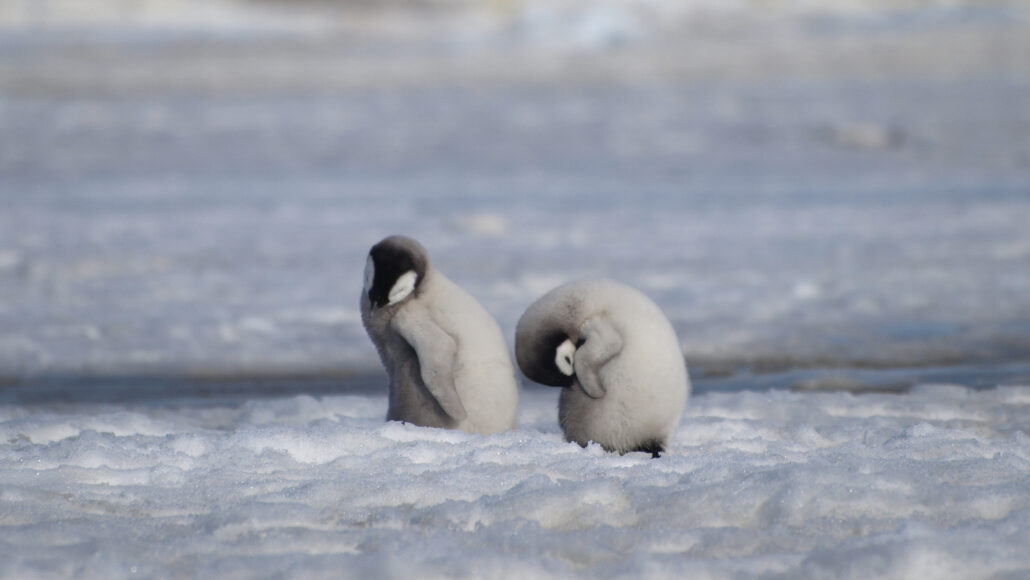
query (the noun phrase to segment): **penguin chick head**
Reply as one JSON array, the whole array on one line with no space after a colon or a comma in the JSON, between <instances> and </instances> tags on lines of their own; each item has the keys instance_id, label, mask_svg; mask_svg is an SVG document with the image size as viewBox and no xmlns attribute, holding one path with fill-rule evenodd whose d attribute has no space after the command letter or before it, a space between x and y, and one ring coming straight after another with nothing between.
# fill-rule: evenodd
<instances>
[{"instance_id":1,"label":"penguin chick head","mask_svg":"<svg viewBox=\"0 0 1030 580\"><path fill-rule=\"evenodd\" d=\"M565 333L558 330L544 334L516 340L516 358L520 368L530 380L546 385L558 387L572 387L575 381L575 352L579 346ZM521 331L526 332L524 326Z\"/></svg>"},{"instance_id":2,"label":"penguin chick head","mask_svg":"<svg viewBox=\"0 0 1030 580\"><path fill-rule=\"evenodd\" d=\"M372 247L367 258L364 276L364 290L373 309L391 306L403 301L414 293L423 282L429 265L428 253L422 245L414 239L403 236L389 236Z\"/></svg>"}]
</instances>

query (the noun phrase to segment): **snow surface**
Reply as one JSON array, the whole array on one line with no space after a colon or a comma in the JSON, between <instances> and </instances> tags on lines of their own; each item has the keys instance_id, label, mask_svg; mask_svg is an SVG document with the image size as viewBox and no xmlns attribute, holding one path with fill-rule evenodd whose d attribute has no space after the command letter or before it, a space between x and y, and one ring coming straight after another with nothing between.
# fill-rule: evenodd
<instances>
[{"instance_id":1,"label":"snow surface","mask_svg":"<svg viewBox=\"0 0 1030 580\"><path fill-rule=\"evenodd\" d=\"M370 40L346 32L281 36L258 29L239 36L203 35L184 25L162 33L125 25L90 36L88 28L11 29L0 43L0 373L7 381L38 375L377 371L379 363L361 327L356 305L366 251L383 236L402 232L423 241L439 268L485 303L510 338L521 311L550 287L580 276L603 275L638 286L666 310L690 360L707 366L906 366L1026 363L1030 355L1030 109L1022 105L1030 96L1030 11L1023 5L990 4L854 15L754 15L745 7L714 15L648 20L649 40L587 51L557 47L515 28L453 21L486 35L475 42ZM584 15L589 3L570 2L561 13ZM538 10L528 3L505 23Z\"/></svg>"},{"instance_id":2,"label":"snow surface","mask_svg":"<svg viewBox=\"0 0 1030 580\"><path fill-rule=\"evenodd\" d=\"M1030 571L1030 126L1030 11L1025 3L867 0L386 2L382 13L357 3L168 0L0 2L0 578L330 577L1026 578ZM412 234L428 247L437 265L496 315L509 340L522 309L553 286L581 275L604 275L637 285L663 307L678 332L697 389L668 455L657 460L565 444L557 428L555 391L524 386L518 429L492 438L386 423L382 372L356 312L365 254L373 242L390 233Z\"/></svg>"},{"instance_id":3,"label":"snow surface","mask_svg":"<svg viewBox=\"0 0 1030 580\"><path fill-rule=\"evenodd\" d=\"M556 421L556 390L525 389L518 429L491 437L384 422L385 398L379 394L266 399L225 406L104 405L51 408L0 406L0 576L7 578L253 577L400 578L420 577L885 578L1018 578L1030 573L1030 437L1030 386L975 391L957 386L923 386L906 395L778 392L708 393L693 398L669 453L657 460L641 453L620 456L563 442Z\"/></svg>"}]
</instances>

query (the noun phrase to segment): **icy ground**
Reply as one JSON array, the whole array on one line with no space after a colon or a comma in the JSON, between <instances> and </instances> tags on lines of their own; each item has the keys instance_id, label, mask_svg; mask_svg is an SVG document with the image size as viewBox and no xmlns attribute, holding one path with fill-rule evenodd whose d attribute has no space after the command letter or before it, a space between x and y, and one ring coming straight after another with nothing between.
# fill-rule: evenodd
<instances>
[{"instance_id":1,"label":"icy ground","mask_svg":"<svg viewBox=\"0 0 1030 580\"><path fill-rule=\"evenodd\" d=\"M205 28L70 27L0 28L0 377L9 382L40 376L378 372L378 362L360 324L356 307L365 253L382 236L404 232L424 242L439 268L485 303L510 337L523 308L557 283L585 275L605 275L638 286L666 309L696 370L859 368L1026 364L1030 358L1030 112L1030 12L1024 4L987 3L890 11L784 13L738 8L635 20L637 33L612 45L552 45L547 39L571 38L574 22L607 22L640 2L609 2L601 13L571 0L553 14L532 3L502 22L456 19L436 36L404 20L371 39L344 26L339 32L236 30L224 36ZM167 10L173 1L146 4Z\"/></svg>"},{"instance_id":2,"label":"icy ground","mask_svg":"<svg viewBox=\"0 0 1030 580\"><path fill-rule=\"evenodd\" d=\"M1030 572L1030 110L1030 10L1025 3L849 0L394 2L387 14L346 10L350 3L54 0L0 3L0 578L374 577L1025 578ZM555 284L596 273L637 285L662 305L678 331L697 391L667 457L615 456L561 442L553 391L524 387L518 430L489 438L384 423L383 376L356 312L367 247L391 232L422 239L438 266L494 312L509 339L522 309Z\"/></svg>"},{"instance_id":3,"label":"icy ground","mask_svg":"<svg viewBox=\"0 0 1030 580\"><path fill-rule=\"evenodd\" d=\"M924 386L906 395L785 392L711 393L695 397L667 455L654 461L646 454L615 455L562 442L555 418L555 391L524 392L519 429L489 437L382 422L386 400L380 396L336 396L254 400L240 406L86 406L40 409L0 406L0 578L231 578L638 577L661 578L932 578L936 579L1023 578L1030 572L1030 437L1030 387L971 390L962 387Z\"/></svg>"}]
</instances>

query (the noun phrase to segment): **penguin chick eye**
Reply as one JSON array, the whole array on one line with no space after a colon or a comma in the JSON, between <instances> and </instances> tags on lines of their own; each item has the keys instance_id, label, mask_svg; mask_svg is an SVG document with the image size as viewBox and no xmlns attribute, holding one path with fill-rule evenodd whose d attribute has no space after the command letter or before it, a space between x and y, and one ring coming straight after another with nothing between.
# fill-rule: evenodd
<instances>
[{"instance_id":1,"label":"penguin chick eye","mask_svg":"<svg viewBox=\"0 0 1030 580\"><path fill-rule=\"evenodd\" d=\"M374 280L375 270L374 262L370 254L367 258L364 273L364 288L365 292L372 288Z\"/></svg>"},{"instance_id":2,"label":"penguin chick eye","mask_svg":"<svg viewBox=\"0 0 1030 580\"><path fill-rule=\"evenodd\" d=\"M408 296L414 291L417 279L417 273L410 269L399 277L389 292L388 297L388 304L392 305L402 300Z\"/></svg>"},{"instance_id":3,"label":"penguin chick eye","mask_svg":"<svg viewBox=\"0 0 1030 580\"><path fill-rule=\"evenodd\" d=\"M567 339L559 345L556 350L555 363L561 373L571 377L574 373L574 362L576 346L570 339Z\"/></svg>"}]
</instances>

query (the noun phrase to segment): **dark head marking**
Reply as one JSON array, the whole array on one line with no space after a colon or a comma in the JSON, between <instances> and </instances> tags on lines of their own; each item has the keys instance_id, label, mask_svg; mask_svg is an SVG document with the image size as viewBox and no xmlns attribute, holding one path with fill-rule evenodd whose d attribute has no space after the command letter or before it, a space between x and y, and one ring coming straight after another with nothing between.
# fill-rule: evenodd
<instances>
[{"instance_id":1,"label":"dark head marking","mask_svg":"<svg viewBox=\"0 0 1030 580\"><path fill-rule=\"evenodd\" d=\"M574 376L567 375L558 368L555 360L558 347L570 338L563 332L556 331L545 336L542 340L529 342L525 341L516 341L516 357L524 374L533 381L550 386L563 387L571 387L574 383Z\"/></svg>"},{"instance_id":2,"label":"dark head marking","mask_svg":"<svg viewBox=\"0 0 1030 580\"><path fill-rule=\"evenodd\" d=\"M389 236L370 249L368 261L372 268L366 270L366 285L369 301L375 309L391 304L391 293L402 277L409 276L405 281L411 283L410 276L414 276L413 291L417 291L424 279L429 263L428 254L422 245L412 238L401 236Z\"/></svg>"}]
</instances>

